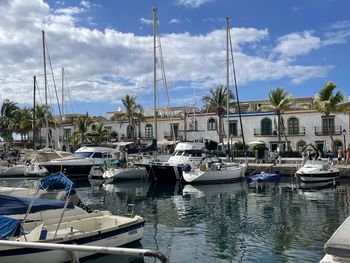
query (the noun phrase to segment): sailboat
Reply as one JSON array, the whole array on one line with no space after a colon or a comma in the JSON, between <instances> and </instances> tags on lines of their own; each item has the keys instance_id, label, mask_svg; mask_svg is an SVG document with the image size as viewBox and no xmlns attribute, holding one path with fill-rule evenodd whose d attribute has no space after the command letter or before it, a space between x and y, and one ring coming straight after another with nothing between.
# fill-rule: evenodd
<instances>
[{"instance_id":1,"label":"sailboat","mask_svg":"<svg viewBox=\"0 0 350 263\"><path fill-rule=\"evenodd\" d=\"M225 163L220 159L216 157L209 156L204 158L198 166L194 166L189 164L185 165L183 169L182 174L184 180L189 183L227 182L238 181L242 179L245 175L245 172L247 167L247 163ZM230 36L229 17L226 17L226 59L227 73L226 77L227 85L227 113L226 111L227 119L227 137L229 137L229 101L230 97L229 80L229 49L232 56L232 48ZM236 87L236 93L238 104L239 106L239 102L237 90L237 84ZM243 146L244 142L243 128L242 132ZM242 122L240 117L241 128L242 126ZM233 55L232 57L232 63L233 61ZM229 144L228 146L229 150L230 150ZM240 114L240 107L239 112Z\"/></svg>"}]
</instances>

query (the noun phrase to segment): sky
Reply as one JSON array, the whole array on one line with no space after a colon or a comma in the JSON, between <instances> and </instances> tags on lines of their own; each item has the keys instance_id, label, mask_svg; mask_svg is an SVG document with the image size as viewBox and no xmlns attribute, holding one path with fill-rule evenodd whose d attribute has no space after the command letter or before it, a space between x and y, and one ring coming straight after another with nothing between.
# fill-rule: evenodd
<instances>
[{"instance_id":1,"label":"sky","mask_svg":"<svg viewBox=\"0 0 350 263\"><path fill-rule=\"evenodd\" d=\"M266 99L270 90L283 86L292 97L312 97L328 81L333 81L346 97L350 96L350 0L344 0L152 0L70 0L0 0L0 100L8 99L17 102L20 107L33 106L33 76L37 77L37 89L36 102L45 104L42 34L44 29L47 49L48 102L54 111L58 114L57 102L62 96L62 68L64 68L64 113L88 113L95 116L103 116L107 112L123 109L121 99L128 94L136 97L138 102L146 109L153 107L153 41L152 8L156 7L161 50L157 44L158 62L163 58L164 70L159 66L157 70L158 107L195 105L199 108L202 104L202 97L209 94L210 89L214 89L220 84L226 85L226 17L230 17L230 30L239 96L240 101ZM230 86L233 87L231 65Z\"/></svg>"}]
</instances>

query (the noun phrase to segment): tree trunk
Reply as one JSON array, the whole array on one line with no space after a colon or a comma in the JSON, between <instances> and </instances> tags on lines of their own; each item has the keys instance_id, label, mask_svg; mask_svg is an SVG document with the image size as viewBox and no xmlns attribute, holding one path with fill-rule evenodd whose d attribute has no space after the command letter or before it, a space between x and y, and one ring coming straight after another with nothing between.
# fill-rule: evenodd
<instances>
[{"instance_id":1,"label":"tree trunk","mask_svg":"<svg viewBox=\"0 0 350 263\"><path fill-rule=\"evenodd\" d=\"M281 121L280 119L281 117L279 112L277 112L278 121L277 126L278 126L277 128L278 142L279 152L283 151L282 150L281 143L281 126L280 128L281 124L280 126Z\"/></svg>"}]
</instances>

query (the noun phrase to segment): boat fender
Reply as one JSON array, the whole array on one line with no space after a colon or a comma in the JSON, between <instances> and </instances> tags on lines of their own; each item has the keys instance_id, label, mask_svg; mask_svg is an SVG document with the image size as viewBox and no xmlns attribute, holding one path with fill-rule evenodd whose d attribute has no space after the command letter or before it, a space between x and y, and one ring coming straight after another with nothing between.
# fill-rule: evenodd
<instances>
[{"instance_id":1,"label":"boat fender","mask_svg":"<svg viewBox=\"0 0 350 263\"><path fill-rule=\"evenodd\" d=\"M191 167L190 164L185 164L182 169L184 172L190 172L191 171Z\"/></svg>"}]
</instances>

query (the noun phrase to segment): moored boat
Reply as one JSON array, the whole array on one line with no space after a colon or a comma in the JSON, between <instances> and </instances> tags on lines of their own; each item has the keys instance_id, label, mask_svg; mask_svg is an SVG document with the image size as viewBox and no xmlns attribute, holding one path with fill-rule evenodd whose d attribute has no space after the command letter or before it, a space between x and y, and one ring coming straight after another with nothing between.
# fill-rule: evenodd
<instances>
[{"instance_id":1,"label":"moored boat","mask_svg":"<svg viewBox=\"0 0 350 263\"><path fill-rule=\"evenodd\" d=\"M263 173L248 176L247 178L247 182L249 183L256 182L260 183L261 182L275 182L280 180L280 174L276 173L269 173L261 172Z\"/></svg>"},{"instance_id":2,"label":"moored boat","mask_svg":"<svg viewBox=\"0 0 350 263\"><path fill-rule=\"evenodd\" d=\"M296 175L304 182L314 182L331 181L336 179L340 177L339 170L339 169L331 165L328 161L322 160L308 160L304 165L297 170Z\"/></svg>"}]
</instances>

